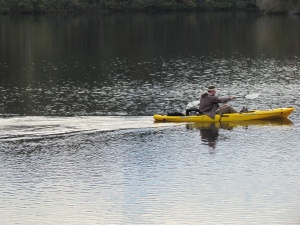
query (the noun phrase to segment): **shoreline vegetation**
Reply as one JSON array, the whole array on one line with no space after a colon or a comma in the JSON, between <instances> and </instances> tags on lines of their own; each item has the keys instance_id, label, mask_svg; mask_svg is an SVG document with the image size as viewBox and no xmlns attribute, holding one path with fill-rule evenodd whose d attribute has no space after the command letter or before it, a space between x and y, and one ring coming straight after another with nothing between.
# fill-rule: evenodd
<instances>
[{"instance_id":1,"label":"shoreline vegetation","mask_svg":"<svg viewBox=\"0 0 300 225\"><path fill-rule=\"evenodd\" d=\"M253 12L254 11L267 13L298 14L300 13L300 0L0 0L0 13L5 14L28 13L76 13L93 12L97 13L110 12L147 12L176 11L213 11L217 10L228 11L235 11L240 10Z\"/></svg>"}]
</instances>

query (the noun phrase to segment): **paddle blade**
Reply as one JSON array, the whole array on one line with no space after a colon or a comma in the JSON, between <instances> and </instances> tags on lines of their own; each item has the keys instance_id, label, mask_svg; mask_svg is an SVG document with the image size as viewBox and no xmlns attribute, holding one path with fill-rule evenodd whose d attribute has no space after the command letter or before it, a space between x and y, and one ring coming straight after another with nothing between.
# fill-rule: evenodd
<instances>
[{"instance_id":1,"label":"paddle blade","mask_svg":"<svg viewBox=\"0 0 300 225\"><path fill-rule=\"evenodd\" d=\"M200 103L199 99L198 101L195 101L188 103L186 107L187 109L192 108L198 108Z\"/></svg>"},{"instance_id":2,"label":"paddle blade","mask_svg":"<svg viewBox=\"0 0 300 225\"><path fill-rule=\"evenodd\" d=\"M249 94L244 97L246 99L254 99L258 97L259 95L259 93L255 93L253 94Z\"/></svg>"}]
</instances>

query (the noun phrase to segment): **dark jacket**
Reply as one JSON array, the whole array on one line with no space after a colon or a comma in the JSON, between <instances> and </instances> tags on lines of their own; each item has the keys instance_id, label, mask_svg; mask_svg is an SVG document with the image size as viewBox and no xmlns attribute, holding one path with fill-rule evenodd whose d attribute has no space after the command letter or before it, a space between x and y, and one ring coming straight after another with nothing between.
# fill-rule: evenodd
<instances>
[{"instance_id":1,"label":"dark jacket","mask_svg":"<svg viewBox=\"0 0 300 225\"><path fill-rule=\"evenodd\" d=\"M231 100L231 98L219 98L215 96L210 95L207 93L205 93L201 95L200 102L199 110L203 113L207 115L213 119L215 118L216 111L217 111L219 107L220 107L218 103L225 103Z\"/></svg>"}]
</instances>

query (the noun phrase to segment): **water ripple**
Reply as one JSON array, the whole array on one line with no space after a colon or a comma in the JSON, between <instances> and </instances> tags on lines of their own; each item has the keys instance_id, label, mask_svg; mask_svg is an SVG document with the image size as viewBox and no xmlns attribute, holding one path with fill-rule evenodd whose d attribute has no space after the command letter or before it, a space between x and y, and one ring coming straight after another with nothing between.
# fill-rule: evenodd
<instances>
[{"instance_id":1,"label":"water ripple","mask_svg":"<svg viewBox=\"0 0 300 225\"><path fill-rule=\"evenodd\" d=\"M247 105L251 108L262 108L290 106L299 106L299 99L297 94L300 90L298 81L299 73L299 57L292 57L285 59L267 58L263 57L254 59L234 56L230 58L220 58L216 56L182 58L165 59L163 64L159 58L148 62L133 63L126 59L115 59L111 65L104 62L98 62L97 68L102 68L94 72L94 67L86 68L79 72L71 69L80 63L74 61L74 65L58 65L54 67L70 68L69 73L88 73L91 74L80 79L75 76L71 78L66 77L46 78L42 81L35 80L27 84L17 84L13 86L0 86L0 91L3 97L0 99L1 111L2 116L19 115L60 116L113 115L151 115L158 112L164 112L184 109L186 104L198 98L208 85L213 84L218 85L220 95L233 95L255 93L260 93L261 97L255 101L247 102L234 102L235 105ZM40 70L33 64L33 70Z\"/></svg>"}]
</instances>

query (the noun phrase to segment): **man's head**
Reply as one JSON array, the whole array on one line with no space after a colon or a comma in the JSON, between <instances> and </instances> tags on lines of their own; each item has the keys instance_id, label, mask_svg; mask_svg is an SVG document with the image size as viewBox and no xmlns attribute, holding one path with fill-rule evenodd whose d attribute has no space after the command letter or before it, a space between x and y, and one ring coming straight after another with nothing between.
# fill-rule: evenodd
<instances>
[{"instance_id":1,"label":"man's head","mask_svg":"<svg viewBox=\"0 0 300 225\"><path fill-rule=\"evenodd\" d=\"M215 95L216 91L215 86L209 86L207 92L211 95Z\"/></svg>"}]
</instances>

